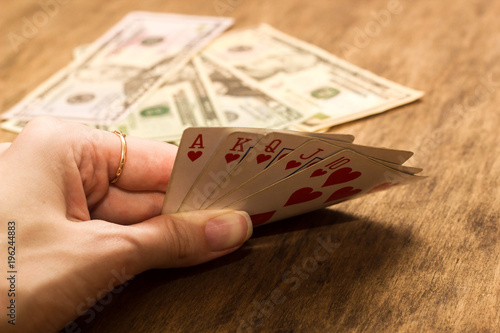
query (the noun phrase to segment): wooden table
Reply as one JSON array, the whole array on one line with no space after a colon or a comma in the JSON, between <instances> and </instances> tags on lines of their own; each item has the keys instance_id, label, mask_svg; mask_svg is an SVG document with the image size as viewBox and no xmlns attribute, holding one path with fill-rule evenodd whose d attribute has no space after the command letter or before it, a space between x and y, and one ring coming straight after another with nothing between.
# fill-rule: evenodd
<instances>
[{"instance_id":1,"label":"wooden table","mask_svg":"<svg viewBox=\"0 0 500 333\"><path fill-rule=\"evenodd\" d=\"M354 134L358 143L414 150L413 164L423 167L428 180L376 194L256 229L254 235L242 249L224 258L194 268L148 271L129 282L105 307L96 308L76 321L83 332L228 332L232 331L301 332L393 332L424 331L499 332L500 325L500 151L498 106L500 102L500 2L491 0L419 1L398 0L344 1L297 0L131 1L70 1L44 0L54 4L53 15L15 49L8 38L9 31L20 34L26 21L42 10L39 1L3 3L1 14L1 110L5 111L50 75L70 61L72 48L93 41L130 10L145 10L208 15L234 16L237 28L265 22L287 33L323 48L377 74L426 93L421 101L375 116L334 128L333 132ZM16 135L0 130L0 141L11 141Z\"/></svg>"}]
</instances>

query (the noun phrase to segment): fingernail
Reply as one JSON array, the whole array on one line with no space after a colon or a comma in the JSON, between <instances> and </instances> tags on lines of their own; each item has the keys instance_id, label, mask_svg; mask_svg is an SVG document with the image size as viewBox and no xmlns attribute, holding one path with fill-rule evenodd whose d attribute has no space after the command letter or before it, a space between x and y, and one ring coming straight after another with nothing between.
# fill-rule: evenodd
<instances>
[{"instance_id":1,"label":"fingernail","mask_svg":"<svg viewBox=\"0 0 500 333\"><path fill-rule=\"evenodd\" d=\"M216 217L208 221L205 228L206 237L209 246L212 251L223 251L237 246L249 239L253 231L251 220L246 212L241 212L237 211L224 214Z\"/></svg>"}]
</instances>

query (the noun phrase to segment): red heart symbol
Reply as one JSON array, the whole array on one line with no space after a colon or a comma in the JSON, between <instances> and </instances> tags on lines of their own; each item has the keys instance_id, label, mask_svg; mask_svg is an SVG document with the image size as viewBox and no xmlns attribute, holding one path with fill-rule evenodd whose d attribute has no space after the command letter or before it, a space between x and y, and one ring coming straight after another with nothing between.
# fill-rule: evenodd
<instances>
[{"instance_id":1,"label":"red heart symbol","mask_svg":"<svg viewBox=\"0 0 500 333\"><path fill-rule=\"evenodd\" d=\"M272 157L271 155L259 154L256 159L257 159L257 164L259 164L270 159Z\"/></svg>"},{"instance_id":2,"label":"red heart symbol","mask_svg":"<svg viewBox=\"0 0 500 333\"><path fill-rule=\"evenodd\" d=\"M334 201L352 196L362 191L360 190L362 189L355 189L352 187L344 187L332 193L332 194L325 202L325 203L329 202Z\"/></svg>"},{"instance_id":3,"label":"red heart symbol","mask_svg":"<svg viewBox=\"0 0 500 333\"><path fill-rule=\"evenodd\" d=\"M272 217L276 212L276 210L273 211L262 213L251 215L250 216L253 226L257 226L263 224L271 219Z\"/></svg>"},{"instance_id":4,"label":"red heart symbol","mask_svg":"<svg viewBox=\"0 0 500 333\"><path fill-rule=\"evenodd\" d=\"M296 191L290 196L288 200L283 207L287 206L301 203L313 200L321 196L322 192L319 191L313 192L313 188L309 187L305 187Z\"/></svg>"},{"instance_id":5,"label":"red heart symbol","mask_svg":"<svg viewBox=\"0 0 500 333\"><path fill-rule=\"evenodd\" d=\"M292 168L295 168L301 165L301 162L298 162L294 160L290 161L289 161L286 166L285 170Z\"/></svg>"},{"instance_id":6,"label":"red heart symbol","mask_svg":"<svg viewBox=\"0 0 500 333\"><path fill-rule=\"evenodd\" d=\"M357 178L362 175L360 174L362 173L355 171L357 172L350 172L353 170L350 168L342 168L338 170L337 170L330 175L326 181L322 186L323 187L329 186L333 185L347 182Z\"/></svg>"},{"instance_id":7,"label":"red heart symbol","mask_svg":"<svg viewBox=\"0 0 500 333\"><path fill-rule=\"evenodd\" d=\"M278 160L279 160L286 156L287 154L288 156L288 153L284 153L286 154L281 154L283 155L279 156Z\"/></svg>"},{"instance_id":8,"label":"red heart symbol","mask_svg":"<svg viewBox=\"0 0 500 333\"><path fill-rule=\"evenodd\" d=\"M239 158L240 156L239 154L235 154L229 153L225 155L225 159L227 163L229 163Z\"/></svg>"},{"instance_id":9,"label":"red heart symbol","mask_svg":"<svg viewBox=\"0 0 500 333\"><path fill-rule=\"evenodd\" d=\"M322 169L318 169L316 170L311 174L310 178L314 177L321 176L327 173L328 172Z\"/></svg>"},{"instance_id":10,"label":"red heart symbol","mask_svg":"<svg viewBox=\"0 0 500 333\"><path fill-rule=\"evenodd\" d=\"M189 151L187 155L188 157L191 161L195 161L197 159L201 156L202 156L202 151L196 151L198 152L193 151Z\"/></svg>"}]
</instances>

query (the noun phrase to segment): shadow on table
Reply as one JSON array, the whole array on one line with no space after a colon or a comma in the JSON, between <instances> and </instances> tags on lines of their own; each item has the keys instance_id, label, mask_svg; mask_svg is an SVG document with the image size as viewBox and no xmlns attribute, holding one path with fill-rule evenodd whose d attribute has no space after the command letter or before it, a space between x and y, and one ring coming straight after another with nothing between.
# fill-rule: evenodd
<instances>
[{"instance_id":1,"label":"shadow on table","mask_svg":"<svg viewBox=\"0 0 500 333\"><path fill-rule=\"evenodd\" d=\"M388 224L383 224L333 210L324 209L256 228L252 237L246 245L235 252L211 262L192 267L178 269L152 270L135 277L120 293L113 294L112 301L99 309L92 308L75 322L82 331L103 332L150 332L167 330L195 331L212 326L212 331L223 330L235 331L241 323L252 328L271 327L285 318L290 328L304 325L304 315L295 314L298 305L306 307L311 299L334 312L338 309L345 311L343 303L349 301L352 283L369 283L372 278L380 280L378 273L382 266L390 271L394 261L411 242L408 233L396 230ZM269 295L277 290L285 296L286 302L276 307L271 316L262 318L259 323L251 323L248 317L259 310L255 305L268 300ZM311 261L320 245L319 237L327 241L329 236L336 245L325 263L318 263L312 272L304 273ZM295 283L290 282L294 276L289 273L303 266L302 273L296 272L297 277ZM190 318L189 312L197 311L195 323ZM147 319L148 324L137 326L137 321ZM326 285L330 286L327 292L322 287Z\"/></svg>"},{"instance_id":2,"label":"shadow on table","mask_svg":"<svg viewBox=\"0 0 500 333\"><path fill-rule=\"evenodd\" d=\"M288 233L292 233L303 230L308 230L341 224L351 222L359 219L353 215L347 214L339 211L328 209L321 209L291 218L260 226L254 229L254 232L251 238L256 238Z\"/></svg>"}]
</instances>

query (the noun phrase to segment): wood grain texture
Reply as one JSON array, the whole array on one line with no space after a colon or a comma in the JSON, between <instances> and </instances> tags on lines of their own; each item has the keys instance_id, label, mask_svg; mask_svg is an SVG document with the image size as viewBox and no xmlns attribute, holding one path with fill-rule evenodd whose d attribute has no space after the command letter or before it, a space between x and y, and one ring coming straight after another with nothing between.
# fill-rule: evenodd
<instances>
[{"instance_id":1,"label":"wood grain texture","mask_svg":"<svg viewBox=\"0 0 500 333\"><path fill-rule=\"evenodd\" d=\"M231 7L225 14L236 18L235 28L266 22L287 33L323 48L377 74L427 93L421 101L378 115L333 128L332 132L355 134L358 143L414 150L413 164L423 167L428 179L422 182L380 193L256 229L254 235L242 249L224 258L192 268L146 272L128 283L121 292L108 296L109 304L91 310L76 322L83 332L356 332L411 332L415 331L498 332L500 328L500 136L498 132L500 93L500 2L491 0L421 1L395 0L347 1L253 0L219 0ZM93 41L130 10L146 10L217 16L213 1L73 1L59 6L56 14L16 51L9 45L8 32L21 32L24 18L31 18L41 8L37 0L5 3L1 12L0 107L4 112L50 75L70 61L72 48ZM13 140L15 135L0 130L0 142ZM329 239L336 244L327 251L320 245ZM395 5L400 9L388 15Z\"/></svg>"}]
</instances>

